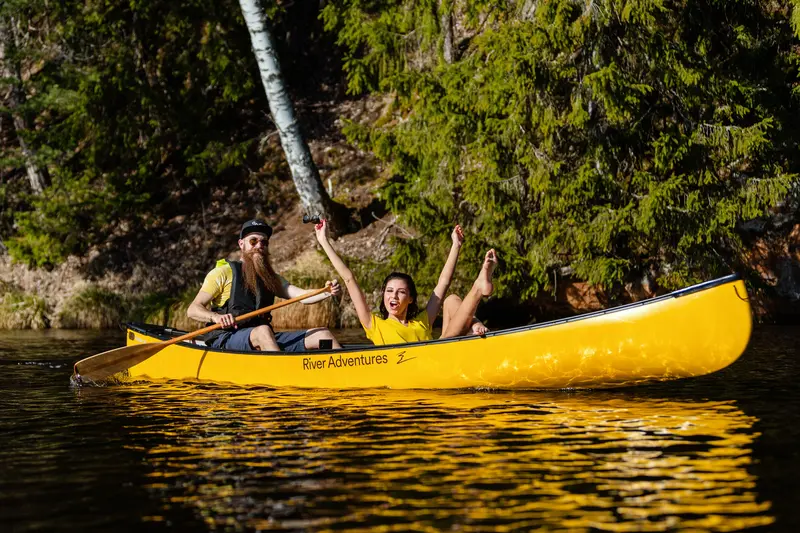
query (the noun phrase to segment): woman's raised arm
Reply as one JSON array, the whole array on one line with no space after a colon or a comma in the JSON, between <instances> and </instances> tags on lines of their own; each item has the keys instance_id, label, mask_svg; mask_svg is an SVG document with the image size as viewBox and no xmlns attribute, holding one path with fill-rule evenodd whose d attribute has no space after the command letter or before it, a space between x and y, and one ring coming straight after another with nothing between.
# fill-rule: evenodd
<instances>
[{"instance_id":1,"label":"woman's raised arm","mask_svg":"<svg viewBox=\"0 0 800 533\"><path fill-rule=\"evenodd\" d=\"M441 308L448 289L453 277L461 247L464 241L464 237L462 229L460 225L456 225L452 233L452 246L445 264L441 272L436 286L426 306L426 311L428 315L429 324L433 324Z\"/></svg>"},{"instance_id":2,"label":"woman's raised arm","mask_svg":"<svg viewBox=\"0 0 800 533\"><path fill-rule=\"evenodd\" d=\"M372 315L363 292L357 282L352 272L346 264L341 259L333 248L328 239L327 232L327 223L325 219L315 226L316 237L337 272L342 278L355 307L359 320L364 328L370 329L372 325Z\"/></svg>"}]
</instances>

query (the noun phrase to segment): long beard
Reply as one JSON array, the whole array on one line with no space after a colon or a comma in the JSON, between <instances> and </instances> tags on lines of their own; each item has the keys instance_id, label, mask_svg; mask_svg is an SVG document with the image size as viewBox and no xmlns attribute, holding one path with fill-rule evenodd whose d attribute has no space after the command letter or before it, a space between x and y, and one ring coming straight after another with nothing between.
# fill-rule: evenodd
<instances>
[{"instance_id":1,"label":"long beard","mask_svg":"<svg viewBox=\"0 0 800 533\"><path fill-rule=\"evenodd\" d=\"M260 280L266 289L273 294L279 294L282 288L280 280L270 263L268 251L260 252L256 249L242 254L244 283L247 290L254 295L258 294L258 280Z\"/></svg>"}]
</instances>

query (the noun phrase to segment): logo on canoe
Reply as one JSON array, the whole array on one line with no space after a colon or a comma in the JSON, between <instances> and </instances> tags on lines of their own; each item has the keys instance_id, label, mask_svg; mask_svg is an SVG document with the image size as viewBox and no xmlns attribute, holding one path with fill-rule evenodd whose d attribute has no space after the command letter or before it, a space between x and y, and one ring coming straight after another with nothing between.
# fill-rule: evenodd
<instances>
[{"instance_id":1,"label":"logo on canoe","mask_svg":"<svg viewBox=\"0 0 800 533\"><path fill-rule=\"evenodd\" d=\"M405 357L405 351L398 353L397 355L398 359L396 363L396 364L400 364L414 359L417 357Z\"/></svg>"},{"instance_id":2,"label":"logo on canoe","mask_svg":"<svg viewBox=\"0 0 800 533\"><path fill-rule=\"evenodd\" d=\"M389 360L389 354L369 355L362 354L353 356L341 355L330 355L327 359L311 357L304 357L302 363L303 370L319 370L335 368L348 368L388 364ZM415 357L406 357L406 351L402 351L394 355L397 357L396 364L404 363L417 358Z\"/></svg>"},{"instance_id":3,"label":"logo on canoe","mask_svg":"<svg viewBox=\"0 0 800 533\"><path fill-rule=\"evenodd\" d=\"M328 360L316 360L310 357L303 358L303 370L319 370L327 368L345 368L386 364L388 363L388 355L384 354L380 355L368 355L352 356L348 357L341 355L331 355Z\"/></svg>"}]
</instances>

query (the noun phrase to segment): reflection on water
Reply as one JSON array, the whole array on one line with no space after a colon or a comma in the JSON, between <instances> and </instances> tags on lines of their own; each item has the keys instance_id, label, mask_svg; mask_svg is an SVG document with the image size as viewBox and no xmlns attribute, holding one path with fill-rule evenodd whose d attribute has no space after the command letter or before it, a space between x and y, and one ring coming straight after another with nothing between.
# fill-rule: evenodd
<instances>
[{"instance_id":1,"label":"reflection on water","mask_svg":"<svg viewBox=\"0 0 800 533\"><path fill-rule=\"evenodd\" d=\"M155 531L159 530L424 531L735 531L739 530L798 531L800 413L798 329L759 331L743 359L724 371L701 378L618 391L546 392L403 391L381 390L348 391L248 388L191 382L155 382L93 388L72 388L68 385L71 362L121 344L121 332L92 336L86 332L0 333L0 523L5 531Z\"/></svg>"},{"instance_id":2,"label":"reflection on water","mask_svg":"<svg viewBox=\"0 0 800 533\"><path fill-rule=\"evenodd\" d=\"M185 383L129 385L124 404L115 406L132 420L125 428L130 448L143 454L149 494L161 502L162 512L148 516L145 520L164 521L176 505L192 509L212 528L239 527L248 529L384 527L423 530L549 529L554 530L662 531L675 528L726 531L773 523L769 503L757 501L754 476L746 470L752 459L753 421L731 402L680 402L652 399L624 400L611 395L505 394L406 391L330 392L233 388ZM97 394L97 389L80 389L75 394L84 398Z\"/></svg>"}]
</instances>

